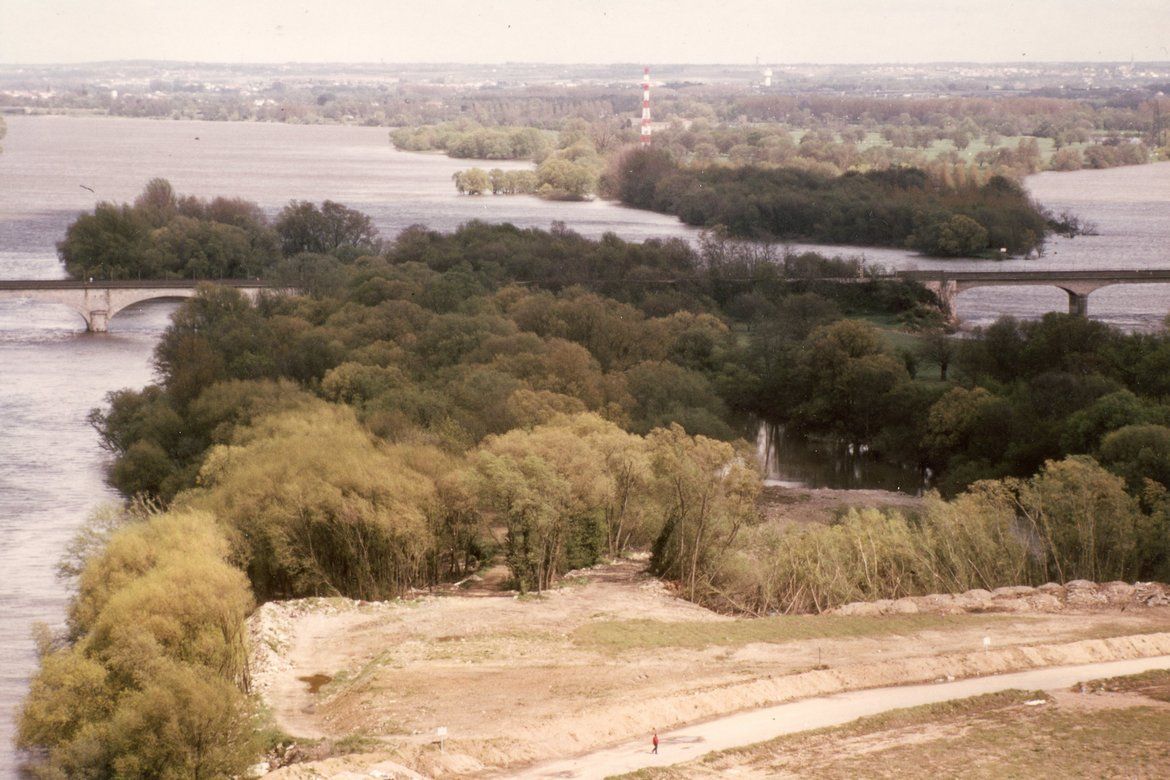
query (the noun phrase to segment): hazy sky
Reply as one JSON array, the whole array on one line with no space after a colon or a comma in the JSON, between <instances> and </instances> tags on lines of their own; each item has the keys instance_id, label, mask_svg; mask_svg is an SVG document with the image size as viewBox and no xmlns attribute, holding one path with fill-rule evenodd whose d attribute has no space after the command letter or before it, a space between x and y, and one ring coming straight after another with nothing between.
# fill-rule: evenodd
<instances>
[{"instance_id":1,"label":"hazy sky","mask_svg":"<svg viewBox=\"0 0 1170 780\"><path fill-rule=\"evenodd\" d=\"M1170 0L248 0L0 0L0 63L78 62L117 59L160 59L240 62L307 61L368 62L736 62L844 62L1123 60L1170 60Z\"/></svg>"}]
</instances>

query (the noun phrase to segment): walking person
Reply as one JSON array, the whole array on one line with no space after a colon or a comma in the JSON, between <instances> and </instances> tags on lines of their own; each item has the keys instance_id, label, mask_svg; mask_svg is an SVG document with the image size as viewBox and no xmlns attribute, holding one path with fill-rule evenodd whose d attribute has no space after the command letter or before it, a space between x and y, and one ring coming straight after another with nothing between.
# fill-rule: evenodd
<instances>
[{"instance_id":1,"label":"walking person","mask_svg":"<svg viewBox=\"0 0 1170 780\"><path fill-rule=\"evenodd\" d=\"M652 754L658 754L659 739L656 728L653 733L652 740Z\"/></svg>"}]
</instances>

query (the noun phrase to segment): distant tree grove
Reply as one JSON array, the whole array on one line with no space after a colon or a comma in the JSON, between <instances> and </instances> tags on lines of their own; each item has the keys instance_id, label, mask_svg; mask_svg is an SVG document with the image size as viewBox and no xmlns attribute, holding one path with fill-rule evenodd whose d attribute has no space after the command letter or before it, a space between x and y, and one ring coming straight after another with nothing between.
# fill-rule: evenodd
<instances>
[{"instance_id":1,"label":"distant tree grove","mask_svg":"<svg viewBox=\"0 0 1170 780\"><path fill-rule=\"evenodd\" d=\"M878 246L902 246L937 256L981 256L1006 248L1011 253L1025 253L1040 247L1050 227L1047 215L1030 200L1021 186L1003 177L994 177L982 185L953 186L938 182L921 169L897 168L836 176L794 169L680 167L662 150L631 150L619 161L611 185L624 204L675 214L687 224L724 227L736 236L759 239L800 240Z\"/></svg>"}]
</instances>

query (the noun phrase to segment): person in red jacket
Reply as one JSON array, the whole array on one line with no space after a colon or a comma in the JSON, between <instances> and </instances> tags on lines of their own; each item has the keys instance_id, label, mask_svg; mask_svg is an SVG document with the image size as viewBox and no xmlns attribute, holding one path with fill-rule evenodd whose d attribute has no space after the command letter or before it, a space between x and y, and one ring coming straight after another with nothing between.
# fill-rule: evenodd
<instances>
[{"instance_id":1,"label":"person in red jacket","mask_svg":"<svg viewBox=\"0 0 1170 780\"><path fill-rule=\"evenodd\" d=\"M652 754L658 754L659 739L656 728L652 737Z\"/></svg>"}]
</instances>

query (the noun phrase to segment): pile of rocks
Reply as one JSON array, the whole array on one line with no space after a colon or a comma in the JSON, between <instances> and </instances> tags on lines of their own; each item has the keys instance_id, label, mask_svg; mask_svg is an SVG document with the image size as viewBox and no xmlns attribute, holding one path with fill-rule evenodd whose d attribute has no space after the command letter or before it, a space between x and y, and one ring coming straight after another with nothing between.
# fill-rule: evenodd
<instances>
[{"instance_id":1,"label":"pile of rocks","mask_svg":"<svg viewBox=\"0 0 1170 780\"><path fill-rule=\"evenodd\" d=\"M1161 583L1141 582L1130 584L1118 581L1099 584L1084 580L1075 580L1062 585L1050 583L1037 587L1023 586L1000 587L992 591L976 589L957 594L939 594L869 602L853 602L828 611L832 614L861 616L928 613L940 614L981 613L1035 613L1058 612L1066 609L1152 607L1170 605L1170 586Z\"/></svg>"}]
</instances>

